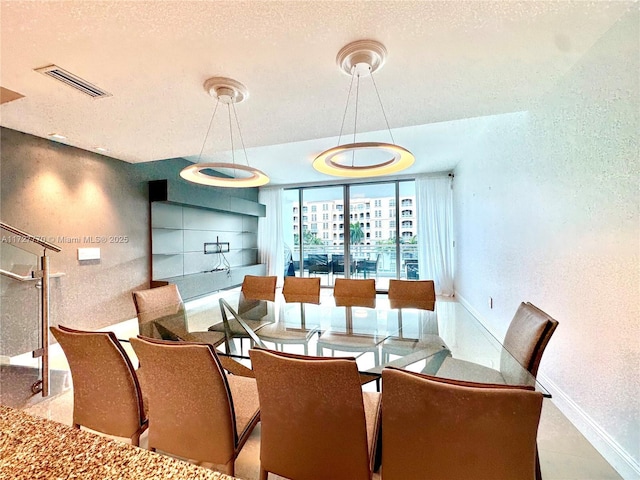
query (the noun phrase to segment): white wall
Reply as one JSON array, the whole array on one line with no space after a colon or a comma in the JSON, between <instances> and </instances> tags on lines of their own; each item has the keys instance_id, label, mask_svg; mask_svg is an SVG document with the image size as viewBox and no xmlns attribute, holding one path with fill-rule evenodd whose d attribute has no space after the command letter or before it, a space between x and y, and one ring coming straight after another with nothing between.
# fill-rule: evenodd
<instances>
[{"instance_id":1,"label":"white wall","mask_svg":"<svg viewBox=\"0 0 640 480\"><path fill-rule=\"evenodd\" d=\"M555 401L622 474L629 478L638 478L640 457L640 173L638 153L639 111L639 20L637 7L605 34L551 92L528 112L497 116L488 120L485 135L472 145L454 172L454 213L456 233L456 294L484 319L495 333L503 335L520 301L531 301L560 322L543 358L540 377L553 389ZM488 297L494 298L494 309L489 308Z\"/></svg>"}]
</instances>

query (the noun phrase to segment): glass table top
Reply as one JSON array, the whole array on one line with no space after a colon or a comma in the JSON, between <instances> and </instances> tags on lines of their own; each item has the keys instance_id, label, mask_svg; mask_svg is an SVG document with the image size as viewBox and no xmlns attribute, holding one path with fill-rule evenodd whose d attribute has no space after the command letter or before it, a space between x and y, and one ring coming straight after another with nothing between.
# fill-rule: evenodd
<instances>
[{"instance_id":1,"label":"glass table top","mask_svg":"<svg viewBox=\"0 0 640 480\"><path fill-rule=\"evenodd\" d=\"M438 299L435 304L417 305L391 305L386 295L379 295L373 305L353 299L348 306L338 306L333 296L322 297L320 304L306 298L286 298L279 292L270 300L248 298L238 291L231 291L151 312L141 321L140 330L142 334L170 339L192 340L204 332L219 332L218 337L225 339L217 348L221 354L232 356L250 367L248 350L253 346L300 354L337 357L354 357L362 374L378 378L384 367L390 366L440 377L477 382L533 386L546 396L550 396L546 389L502 347L501 343L474 317L459 303L452 299Z\"/></svg>"}]
</instances>

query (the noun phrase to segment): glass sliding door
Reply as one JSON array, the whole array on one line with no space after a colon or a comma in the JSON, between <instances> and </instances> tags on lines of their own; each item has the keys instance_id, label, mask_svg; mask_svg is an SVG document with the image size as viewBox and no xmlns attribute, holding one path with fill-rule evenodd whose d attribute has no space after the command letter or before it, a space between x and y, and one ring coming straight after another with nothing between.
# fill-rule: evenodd
<instances>
[{"instance_id":1,"label":"glass sliding door","mask_svg":"<svg viewBox=\"0 0 640 480\"><path fill-rule=\"evenodd\" d=\"M300 191L297 189L288 189L283 191L282 200L282 216L284 251L284 276L300 276L300 251L298 243L299 241L300 216L299 199Z\"/></svg>"},{"instance_id":2,"label":"glass sliding door","mask_svg":"<svg viewBox=\"0 0 640 480\"><path fill-rule=\"evenodd\" d=\"M417 223L419 220L416 214L417 206L416 208L415 181L406 181L404 182L399 182L399 193L396 224L398 235L400 255L400 278L412 280L418 280L418 244L419 240L417 236Z\"/></svg>"},{"instance_id":3,"label":"glass sliding door","mask_svg":"<svg viewBox=\"0 0 640 480\"><path fill-rule=\"evenodd\" d=\"M363 185L354 185L349 188L350 245L351 257L355 265L355 277L360 278L374 278L378 289L387 290L389 278L397 278L396 245L396 234L394 225L396 196L396 182Z\"/></svg>"},{"instance_id":4,"label":"glass sliding door","mask_svg":"<svg viewBox=\"0 0 640 480\"><path fill-rule=\"evenodd\" d=\"M376 278L376 289L387 290L390 278L417 278L417 220L415 204L415 182L411 180L325 187L296 188L283 191L283 216L286 260L289 249L293 267L288 270L288 274L320 277L322 286L332 286L336 278Z\"/></svg>"},{"instance_id":5,"label":"glass sliding door","mask_svg":"<svg viewBox=\"0 0 640 480\"><path fill-rule=\"evenodd\" d=\"M332 263L335 254L339 254L343 252L345 240L344 235L344 187L322 187L286 190L283 197L285 203L283 210L285 229L285 242L291 245L292 255L296 276L305 276L320 277L322 286L333 286L333 275Z\"/></svg>"}]
</instances>

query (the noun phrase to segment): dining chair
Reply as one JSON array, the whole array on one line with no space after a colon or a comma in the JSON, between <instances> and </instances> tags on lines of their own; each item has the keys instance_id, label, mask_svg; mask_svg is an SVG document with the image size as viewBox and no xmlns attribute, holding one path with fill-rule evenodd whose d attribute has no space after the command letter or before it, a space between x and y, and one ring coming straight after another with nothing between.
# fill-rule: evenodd
<instances>
[{"instance_id":1,"label":"dining chair","mask_svg":"<svg viewBox=\"0 0 640 480\"><path fill-rule=\"evenodd\" d=\"M345 256L341 254L332 254L331 263L331 271L334 276L337 274L344 275L345 271ZM350 256L350 272L352 275L355 271L355 264L354 257Z\"/></svg>"},{"instance_id":2,"label":"dining chair","mask_svg":"<svg viewBox=\"0 0 640 480\"><path fill-rule=\"evenodd\" d=\"M204 331L188 332L186 312L177 284L169 284L165 286L135 291L132 294L138 320L140 335L149 338L192 341L208 343L217 346L227 341L224 332Z\"/></svg>"},{"instance_id":3,"label":"dining chair","mask_svg":"<svg viewBox=\"0 0 640 480\"><path fill-rule=\"evenodd\" d=\"M250 355L257 382L261 413L260 480L267 480L268 472L296 480L370 480L374 463L380 416L380 395L374 392L362 392L358 370L354 358L323 358L289 354L261 349L251 349Z\"/></svg>"},{"instance_id":4,"label":"dining chair","mask_svg":"<svg viewBox=\"0 0 640 480\"><path fill-rule=\"evenodd\" d=\"M453 381L386 367L382 373L382 480L421 480L429 478L444 480L490 479L495 480L533 480L536 476L536 437L540 419L543 395L532 388Z\"/></svg>"},{"instance_id":5,"label":"dining chair","mask_svg":"<svg viewBox=\"0 0 640 480\"><path fill-rule=\"evenodd\" d=\"M344 323L344 333L340 326L335 330L323 332L318 339L317 346L318 356L322 356L323 349L342 352L373 352L375 365L379 365L380 361L379 345L383 341L376 335L353 329L354 318L365 321L376 322L377 320L375 311L371 310L375 305L376 300L375 279L348 279L336 278L334 286L334 298L336 306L345 307L342 317L336 320ZM357 313L354 315L354 308Z\"/></svg>"},{"instance_id":6,"label":"dining chair","mask_svg":"<svg viewBox=\"0 0 640 480\"><path fill-rule=\"evenodd\" d=\"M245 298L255 300L264 300L273 301L275 298L275 293L277 280L277 276L263 276L245 275L241 288Z\"/></svg>"},{"instance_id":7,"label":"dining chair","mask_svg":"<svg viewBox=\"0 0 640 480\"><path fill-rule=\"evenodd\" d=\"M73 408L73 426L78 429L82 426L108 435L130 438L132 445L138 446L141 434L147 429L148 423L140 384L135 370L129 358L113 332L97 332L77 330L60 325L50 327L51 332L61 347L68 361L72 376L74 401Z\"/></svg>"},{"instance_id":8,"label":"dining chair","mask_svg":"<svg viewBox=\"0 0 640 480\"><path fill-rule=\"evenodd\" d=\"M364 278L366 279L367 275L373 273L377 279L377 275L379 260L381 255L377 254L375 259L363 259L358 261L357 264L356 269L358 273L362 273Z\"/></svg>"},{"instance_id":9,"label":"dining chair","mask_svg":"<svg viewBox=\"0 0 640 480\"><path fill-rule=\"evenodd\" d=\"M375 279L348 279L338 278L335 279L333 295L337 306L351 306L374 307L376 294L375 283Z\"/></svg>"},{"instance_id":10,"label":"dining chair","mask_svg":"<svg viewBox=\"0 0 640 480\"><path fill-rule=\"evenodd\" d=\"M302 345L304 354L307 355L309 341L318 330L319 322L307 324L306 319L306 310L307 304L320 304L320 278L298 277L284 277L283 296L286 303L281 305L279 311L282 317L279 321L263 326L256 331L257 336L263 341L273 343L276 350L283 350L285 345ZM291 316L294 309L298 315L299 323L294 325L284 319Z\"/></svg>"},{"instance_id":11,"label":"dining chair","mask_svg":"<svg viewBox=\"0 0 640 480\"><path fill-rule=\"evenodd\" d=\"M213 347L209 344L188 342L173 342L139 337L129 339L132 346L141 363L143 385L148 396L149 406L149 449L216 465L228 475L234 475L235 460L259 419L260 412L255 379L226 374Z\"/></svg>"},{"instance_id":12,"label":"dining chair","mask_svg":"<svg viewBox=\"0 0 640 480\"><path fill-rule=\"evenodd\" d=\"M320 303L320 278L316 277L292 277L285 277L282 292L285 299L288 302Z\"/></svg>"},{"instance_id":13,"label":"dining chair","mask_svg":"<svg viewBox=\"0 0 640 480\"><path fill-rule=\"evenodd\" d=\"M445 359L437 371L439 376L461 380L491 383L512 384L530 384L530 378L523 376L523 367L535 378L545 349L558 324L556 320L534 305L528 302L521 302L508 328L503 343L504 349L501 355L499 370L471 363L463 360L450 357Z\"/></svg>"},{"instance_id":14,"label":"dining chair","mask_svg":"<svg viewBox=\"0 0 640 480\"><path fill-rule=\"evenodd\" d=\"M328 254L309 254L305 262L309 275L318 273L325 274L323 273L330 274L330 266L328 258Z\"/></svg>"},{"instance_id":15,"label":"dining chair","mask_svg":"<svg viewBox=\"0 0 640 480\"><path fill-rule=\"evenodd\" d=\"M224 332L227 339L239 338L241 352L244 339L249 339L250 347L254 346L255 335L252 339L252 333L264 326L275 322L272 316L268 302L274 302L275 296L277 276L267 276L245 275L241 287L241 294L236 305L229 305L230 310L225 311L225 307L221 306L221 313L223 321L210 326L208 330L214 332ZM247 331L236 318L236 314L241 318L251 332ZM227 352L234 351L233 346L227 343ZM228 319L227 312L232 313L232 318Z\"/></svg>"},{"instance_id":16,"label":"dining chair","mask_svg":"<svg viewBox=\"0 0 640 480\"><path fill-rule=\"evenodd\" d=\"M436 300L435 285L433 280L405 280L389 279L388 298L392 308L416 308L433 309Z\"/></svg>"},{"instance_id":17,"label":"dining chair","mask_svg":"<svg viewBox=\"0 0 640 480\"><path fill-rule=\"evenodd\" d=\"M437 317L435 306L436 298L434 280L401 280L389 279L388 298L391 309L389 313L389 322L397 322L397 333L384 341L382 345L382 362L387 363L391 355L403 356L419 350L427 352L436 352L447 349L446 343L439 335ZM414 325L415 328L407 333L409 325Z\"/></svg>"}]
</instances>

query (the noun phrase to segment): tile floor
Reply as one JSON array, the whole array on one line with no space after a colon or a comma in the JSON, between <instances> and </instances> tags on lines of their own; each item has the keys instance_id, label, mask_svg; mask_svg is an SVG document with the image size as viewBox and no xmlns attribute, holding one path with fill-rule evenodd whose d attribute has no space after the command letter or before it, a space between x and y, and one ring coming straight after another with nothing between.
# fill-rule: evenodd
<instances>
[{"instance_id":1,"label":"tile floor","mask_svg":"<svg viewBox=\"0 0 640 480\"><path fill-rule=\"evenodd\" d=\"M605 480L622 478L617 473L553 404L553 400L545 399L539 428L538 441L542 473L544 480ZM69 391L25 409L28 413L71 425L73 401L73 391ZM258 480L260 425L258 425L245 445L236 462L236 477L245 480ZM146 446L146 433L141 440L142 447ZM270 480L274 480L279 477L270 476ZM377 474L374 479L380 478Z\"/></svg>"},{"instance_id":2,"label":"tile floor","mask_svg":"<svg viewBox=\"0 0 640 480\"><path fill-rule=\"evenodd\" d=\"M538 435L538 442L543 478L547 480L605 480L622 478L554 405L553 399L545 399ZM25 407L26 412L64 423L70 424L72 419L73 397L71 389L63 393L35 404ZM236 476L244 480L258 480L260 427L259 424L245 445L236 463ZM131 320L110 328L121 338L137 334L137 321ZM68 370L64 355L56 345L51 350L50 364L52 369ZM146 439L144 433L140 444L145 447ZM128 346L125 347L132 356L133 352ZM270 475L270 480L277 478ZM373 477L379 479L377 475Z\"/></svg>"}]
</instances>

